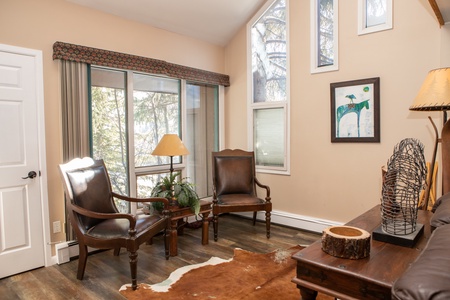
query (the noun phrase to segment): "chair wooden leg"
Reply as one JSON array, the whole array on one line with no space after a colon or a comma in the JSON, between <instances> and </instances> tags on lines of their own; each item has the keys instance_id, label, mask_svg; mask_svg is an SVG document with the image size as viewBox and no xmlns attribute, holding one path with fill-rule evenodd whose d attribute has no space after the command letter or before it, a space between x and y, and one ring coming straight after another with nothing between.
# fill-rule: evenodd
<instances>
[{"instance_id":1,"label":"chair wooden leg","mask_svg":"<svg viewBox=\"0 0 450 300\"><path fill-rule=\"evenodd\" d=\"M131 275L132 285L132 289L135 290L137 289L137 256L138 256L136 251L133 252L129 251L129 259Z\"/></svg>"},{"instance_id":2,"label":"chair wooden leg","mask_svg":"<svg viewBox=\"0 0 450 300\"><path fill-rule=\"evenodd\" d=\"M218 215L213 215L213 221L214 237L214 241L217 241L218 239Z\"/></svg>"},{"instance_id":3,"label":"chair wooden leg","mask_svg":"<svg viewBox=\"0 0 450 300\"><path fill-rule=\"evenodd\" d=\"M256 223L257 211L254 211L253 214L253 225L254 227Z\"/></svg>"},{"instance_id":4,"label":"chair wooden leg","mask_svg":"<svg viewBox=\"0 0 450 300\"><path fill-rule=\"evenodd\" d=\"M87 260L87 252L88 254L87 246L83 244L79 243L79 253L77 279L82 280L84 276L85 269Z\"/></svg>"},{"instance_id":5,"label":"chair wooden leg","mask_svg":"<svg viewBox=\"0 0 450 300\"><path fill-rule=\"evenodd\" d=\"M165 251L165 256L166 260L168 260L170 256L170 237L168 229L164 230L164 235Z\"/></svg>"},{"instance_id":6,"label":"chair wooden leg","mask_svg":"<svg viewBox=\"0 0 450 300\"><path fill-rule=\"evenodd\" d=\"M119 256L120 252L120 247L116 248L114 248L113 255L115 256Z\"/></svg>"},{"instance_id":7,"label":"chair wooden leg","mask_svg":"<svg viewBox=\"0 0 450 300\"><path fill-rule=\"evenodd\" d=\"M270 233L271 217L271 213L270 211L266 211L266 232L267 238L270 238Z\"/></svg>"}]
</instances>

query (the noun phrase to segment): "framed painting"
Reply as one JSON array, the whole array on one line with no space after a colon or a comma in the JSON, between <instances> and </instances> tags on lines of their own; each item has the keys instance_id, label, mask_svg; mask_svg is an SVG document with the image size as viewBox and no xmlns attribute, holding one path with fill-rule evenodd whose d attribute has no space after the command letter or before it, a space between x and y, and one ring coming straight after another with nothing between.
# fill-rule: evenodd
<instances>
[{"instance_id":1,"label":"framed painting","mask_svg":"<svg viewBox=\"0 0 450 300\"><path fill-rule=\"evenodd\" d=\"M334 83L330 83L331 105L331 142L380 142L380 77Z\"/></svg>"}]
</instances>

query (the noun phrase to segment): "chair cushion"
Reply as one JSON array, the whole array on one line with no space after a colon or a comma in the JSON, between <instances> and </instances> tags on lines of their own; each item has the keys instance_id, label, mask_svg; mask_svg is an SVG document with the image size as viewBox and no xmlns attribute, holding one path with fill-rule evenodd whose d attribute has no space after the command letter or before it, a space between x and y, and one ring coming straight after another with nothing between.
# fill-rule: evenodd
<instances>
[{"instance_id":1,"label":"chair cushion","mask_svg":"<svg viewBox=\"0 0 450 300\"><path fill-rule=\"evenodd\" d=\"M450 299L450 253L449 249L450 241L450 225L445 225L436 229L431 236L426 247L416 260L410 267L394 284L392 290L392 299L412 300L431 299L437 300L442 299Z\"/></svg>"},{"instance_id":2,"label":"chair cushion","mask_svg":"<svg viewBox=\"0 0 450 300\"><path fill-rule=\"evenodd\" d=\"M265 201L257 197L252 196L247 194L232 194L228 195L221 195L218 199L218 204L223 205L248 205L263 204L266 202Z\"/></svg>"},{"instance_id":3,"label":"chair cushion","mask_svg":"<svg viewBox=\"0 0 450 300\"><path fill-rule=\"evenodd\" d=\"M99 223L88 231L87 234L93 237L104 239L129 238L128 230L130 225L128 219L108 219ZM136 225L136 237L142 232L153 225L162 220L161 216L157 215L138 215Z\"/></svg>"},{"instance_id":4,"label":"chair cushion","mask_svg":"<svg viewBox=\"0 0 450 300\"><path fill-rule=\"evenodd\" d=\"M91 211L105 213L116 213L117 211L114 206L107 172L102 162L97 161L94 165L84 169L78 169L70 171L67 171L67 176L71 185L73 193L73 200L76 205ZM81 216L80 219L86 230L102 221L100 220ZM95 202L91 200L95 198Z\"/></svg>"},{"instance_id":5,"label":"chair cushion","mask_svg":"<svg viewBox=\"0 0 450 300\"><path fill-rule=\"evenodd\" d=\"M439 198L434 205L432 210L434 213L430 221L430 222L432 229L439 227L443 225L450 224L450 193L447 193Z\"/></svg>"},{"instance_id":6,"label":"chair cushion","mask_svg":"<svg viewBox=\"0 0 450 300\"><path fill-rule=\"evenodd\" d=\"M216 192L217 196L225 194L247 194L254 195L253 166L253 161L251 156L235 157L237 156L223 157L219 156L215 158L215 166Z\"/></svg>"}]
</instances>

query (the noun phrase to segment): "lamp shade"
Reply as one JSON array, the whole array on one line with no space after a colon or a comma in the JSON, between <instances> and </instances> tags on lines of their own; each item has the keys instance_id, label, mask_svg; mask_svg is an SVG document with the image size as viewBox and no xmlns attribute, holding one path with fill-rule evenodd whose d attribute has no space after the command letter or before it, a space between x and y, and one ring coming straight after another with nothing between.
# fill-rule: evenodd
<instances>
[{"instance_id":1,"label":"lamp shade","mask_svg":"<svg viewBox=\"0 0 450 300\"><path fill-rule=\"evenodd\" d=\"M173 156L188 155L189 153L188 149L186 148L180 139L177 134L165 134L158 144L154 150L153 149L152 155L161 156Z\"/></svg>"},{"instance_id":2,"label":"lamp shade","mask_svg":"<svg viewBox=\"0 0 450 300\"><path fill-rule=\"evenodd\" d=\"M450 68L442 68L436 69L430 71L427 76L418 94L415 99L413 105L408 109L419 111L439 111L450 110Z\"/></svg>"}]
</instances>

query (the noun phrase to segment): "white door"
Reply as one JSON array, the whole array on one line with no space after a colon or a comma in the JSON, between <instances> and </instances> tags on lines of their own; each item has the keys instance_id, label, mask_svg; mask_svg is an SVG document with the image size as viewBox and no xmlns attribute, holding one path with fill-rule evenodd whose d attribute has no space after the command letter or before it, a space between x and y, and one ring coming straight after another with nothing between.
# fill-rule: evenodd
<instances>
[{"instance_id":1,"label":"white door","mask_svg":"<svg viewBox=\"0 0 450 300\"><path fill-rule=\"evenodd\" d=\"M39 161L40 153L38 127L37 89L35 63L35 57L27 55L5 52L0 47L0 267L0 278L39 267L44 266L45 262L44 243L43 214L41 199L41 193Z\"/></svg>"}]
</instances>

